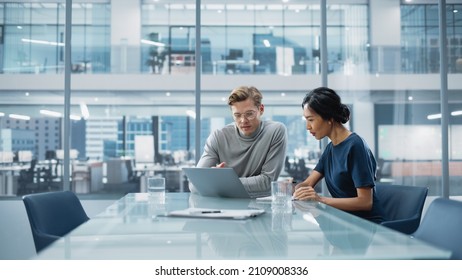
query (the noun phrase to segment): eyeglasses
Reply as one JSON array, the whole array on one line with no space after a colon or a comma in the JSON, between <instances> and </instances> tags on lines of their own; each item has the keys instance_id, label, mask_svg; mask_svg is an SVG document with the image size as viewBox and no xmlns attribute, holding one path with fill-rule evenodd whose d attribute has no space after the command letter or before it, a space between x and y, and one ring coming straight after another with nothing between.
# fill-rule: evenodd
<instances>
[{"instance_id":1,"label":"eyeglasses","mask_svg":"<svg viewBox=\"0 0 462 280\"><path fill-rule=\"evenodd\" d=\"M248 111L242 114L238 113L233 114L233 116L234 120L238 121L239 120L243 117L248 120L252 120L256 118L258 112L251 110L253 111Z\"/></svg>"}]
</instances>

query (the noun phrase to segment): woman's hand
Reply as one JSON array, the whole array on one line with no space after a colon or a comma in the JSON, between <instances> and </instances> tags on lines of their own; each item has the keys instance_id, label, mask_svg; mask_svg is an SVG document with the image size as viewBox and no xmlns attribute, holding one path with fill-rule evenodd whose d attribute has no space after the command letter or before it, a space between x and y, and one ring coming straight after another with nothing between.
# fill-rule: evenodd
<instances>
[{"instance_id":1,"label":"woman's hand","mask_svg":"<svg viewBox=\"0 0 462 280\"><path fill-rule=\"evenodd\" d=\"M297 185L295 191L293 195L294 199L301 200L307 200L320 201L320 197L316 192L312 186L305 186Z\"/></svg>"}]
</instances>

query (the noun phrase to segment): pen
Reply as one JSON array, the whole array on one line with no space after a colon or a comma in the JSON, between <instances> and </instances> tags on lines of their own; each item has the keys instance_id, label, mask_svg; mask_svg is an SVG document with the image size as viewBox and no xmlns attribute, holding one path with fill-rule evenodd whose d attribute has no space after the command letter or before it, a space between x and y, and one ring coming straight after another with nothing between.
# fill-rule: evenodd
<instances>
[{"instance_id":1,"label":"pen","mask_svg":"<svg viewBox=\"0 0 462 280\"><path fill-rule=\"evenodd\" d=\"M196 211L192 211L189 213L194 214L207 214L222 213L222 211L220 210L200 210Z\"/></svg>"},{"instance_id":2,"label":"pen","mask_svg":"<svg viewBox=\"0 0 462 280\"><path fill-rule=\"evenodd\" d=\"M199 213L203 214L216 213L221 213L221 211L219 210L209 210L205 211L200 211Z\"/></svg>"}]
</instances>

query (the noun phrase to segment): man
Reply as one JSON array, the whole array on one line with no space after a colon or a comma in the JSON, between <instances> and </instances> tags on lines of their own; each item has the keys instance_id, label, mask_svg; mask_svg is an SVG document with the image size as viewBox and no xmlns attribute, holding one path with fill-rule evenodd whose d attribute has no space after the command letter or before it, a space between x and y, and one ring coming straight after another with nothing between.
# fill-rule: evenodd
<instances>
[{"instance_id":1,"label":"man","mask_svg":"<svg viewBox=\"0 0 462 280\"><path fill-rule=\"evenodd\" d=\"M261 102L263 97L259 90L254 87L242 86L233 90L228 98L228 102L235 122L227 125L223 128L212 133L208 138L204 148L204 152L196 167L230 167L234 169L251 197L260 197L270 195L271 181L277 180L283 167L287 143L286 128L282 123L260 119L264 112L264 106ZM191 191L195 192L195 188L191 185Z\"/></svg>"}]
</instances>

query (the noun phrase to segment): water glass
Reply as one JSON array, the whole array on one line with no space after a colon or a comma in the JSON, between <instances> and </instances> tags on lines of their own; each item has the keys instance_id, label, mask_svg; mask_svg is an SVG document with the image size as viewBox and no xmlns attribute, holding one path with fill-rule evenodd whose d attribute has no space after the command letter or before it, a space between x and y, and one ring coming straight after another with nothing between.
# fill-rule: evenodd
<instances>
[{"instance_id":1,"label":"water glass","mask_svg":"<svg viewBox=\"0 0 462 280\"><path fill-rule=\"evenodd\" d=\"M287 212L288 211L292 209L292 184L293 183L288 180L283 180L285 181L273 181L271 184L272 207L272 208L276 208L287 209Z\"/></svg>"},{"instance_id":2,"label":"water glass","mask_svg":"<svg viewBox=\"0 0 462 280\"><path fill-rule=\"evenodd\" d=\"M149 201L158 204L165 204L165 189L166 191L165 182L165 178L159 177L148 177L147 180L147 190L149 198Z\"/></svg>"}]
</instances>

